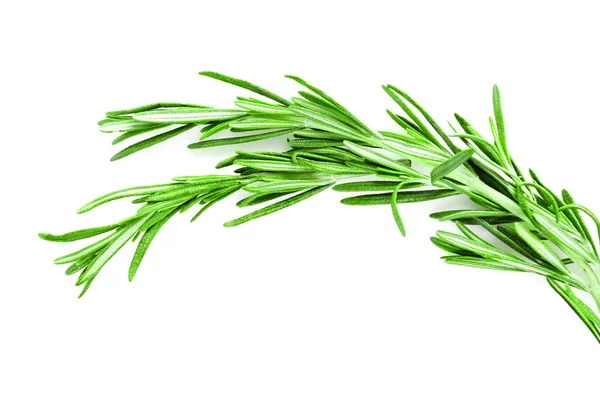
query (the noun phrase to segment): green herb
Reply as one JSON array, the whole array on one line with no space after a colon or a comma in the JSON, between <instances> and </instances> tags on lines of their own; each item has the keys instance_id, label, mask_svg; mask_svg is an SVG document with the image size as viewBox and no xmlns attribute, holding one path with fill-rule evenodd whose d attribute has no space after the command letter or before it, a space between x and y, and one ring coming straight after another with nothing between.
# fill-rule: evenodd
<instances>
[{"instance_id":1,"label":"green herb","mask_svg":"<svg viewBox=\"0 0 600 400\"><path fill-rule=\"evenodd\" d=\"M247 152L241 151L217 164L217 168L238 167L232 175L181 176L169 184L136 187L107 194L83 206L78 212L83 213L108 202L129 197L140 207L135 215L114 224L75 231L61 235L40 234L40 238L51 241L67 242L105 235L93 243L75 252L55 259L56 264L69 264L66 274L80 273L76 285L83 285L82 295L110 258L129 241L141 237L129 270L129 280L133 279L153 239L164 224L178 213L200 206L192 221L212 206L234 193L242 190L250 194L236 204L241 208L270 203L263 207L226 223L227 227L239 225L286 208L314 196L330 187L339 192L369 193L343 198L341 202L348 205L391 205L392 216L401 234L406 234L398 205L464 195L474 202L467 209L435 211L431 217L454 224L460 233L439 230L431 240L433 244L449 254L442 257L448 264L542 275L600 341L600 318L580 297L587 293L600 309L600 261L594 237L584 222L584 216L590 217L600 234L600 221L589 209L577 204L566 190L558 196L531 171L528 181L509 152L499 89L494 85L492 96L491 141L487 139L462 116L455 114L459 131L451 124L452 133L448 135L423 107L399 88L388 84L382 87L399 110L386 110L399 127L397 132L374 131L328 94L298 77L287 76L302 86L297 96L288 100L252 83L213 72L201 74L248 90L265 98L238 97L233 108L222 109L181 103L160 103L107 113L99 125L101 131L121 134L112 142L116 144L148 134L152 136L127 147L114 156L116 160L157 144L197 126L202 126L200 141L189 146L195 149L243 143L287 136L289 150L282 152ZM413 168L409 159L429 169L429 174ZM480 225L485 233L477 233L466 225Z\"/></svg>"}]
</instances>

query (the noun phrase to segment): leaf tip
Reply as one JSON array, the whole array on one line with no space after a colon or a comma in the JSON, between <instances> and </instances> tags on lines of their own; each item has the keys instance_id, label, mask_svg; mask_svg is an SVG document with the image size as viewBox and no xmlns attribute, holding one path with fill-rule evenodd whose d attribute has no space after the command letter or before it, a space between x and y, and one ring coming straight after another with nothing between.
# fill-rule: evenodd
<instances>
[{"instance_id":1,"label":"leaf tip","mask_svg":"<svg viewBox=\"0 0 600 400\"><path fill-rule=\"evenodd\" d=\"M47 233L38 233L38 237L42 239L42 240L51 241L54 236L54 235Z\"/></svg>"}]
</instances>

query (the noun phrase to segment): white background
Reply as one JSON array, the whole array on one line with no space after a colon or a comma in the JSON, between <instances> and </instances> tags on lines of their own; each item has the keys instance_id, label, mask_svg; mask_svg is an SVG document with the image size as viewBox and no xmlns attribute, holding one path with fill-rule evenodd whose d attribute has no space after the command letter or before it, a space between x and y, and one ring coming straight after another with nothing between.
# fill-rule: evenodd
<instances>
[{"instance_id":1,"label":"white background","mask_svg":"<svg viewBox=\"0 0 600 400\"><path fill-rule=\"evenodd\" d=\"M0 284L0 398L5 399L198 399L466 399L595 398L598 378L598 344L564 302L538 277L446 266L428 239L437 229L452 229L428 218L427 214L455 204L455 200L401 206L409 238L400 238L388 207L352 208L339 205L340 193L327 192L282 212L236 228L224 229L221 223L242 214L231 201L218 205L192 225L184 215L170 222L157 237L132 284L126 280L132 245L107 264L84 299L52 259L80 246L43 242L35 235L41 231L61 232L115 221L136 209L125 201L79 217L74 211L93 197L126 186L164 182L176 175L211 173L213 165L235 149L186 150L198 135L192 131L160 146L115 163L107 161L118 150L109 144L114 136L98 133L96 123L105 111L158 101L183 101L225 106L245 91L195 75L200 70L214 70L251 80L289 97L299 88L282 74L298 74L329 92L374 128L391 129L384 108L393 106L378 85L391 82L407 90L442 121L458 110L484 131L491 111L491 85L498 82L503 94L510 148L523 167L532 167L555 190L567 185L578 201L596 210L600 93L597 2L373 1L364 2L220 2L82 2L50 1L10 2L1 6L1 94L2 254ZM283 138L246 147L254 149L283 149Z\"/></svg>"}]
</instances>

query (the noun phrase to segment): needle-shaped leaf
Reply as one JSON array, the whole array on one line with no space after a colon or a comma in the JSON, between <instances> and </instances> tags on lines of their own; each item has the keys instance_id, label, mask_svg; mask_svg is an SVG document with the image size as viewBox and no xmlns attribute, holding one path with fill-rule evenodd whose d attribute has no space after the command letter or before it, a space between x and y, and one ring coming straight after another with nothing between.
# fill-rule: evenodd
<instances>
[{"instance_id":1,"label":"needle-shaped leaf","mask_svg":"<svg viewBox=\"0 0 600 400\"><path fill-rule=\"evenodd\" d=\"M275 212L298 203L315 195L325 190L331 186L331 184L322 186L308 190L299 194L263 208L238 218L225 223L224 227L233 227Z\"/></svg>"},{"instance_id":2,"label":"needle-shaped leaf","mask_svg":"<svg viewBox=\"0 0 600 400\"><path fill-rule=\"evenodd\" d=\"M406 235L404 224L402 220L401 216L399 212L397 203L398 201L398 190L402 187L405 182L400 182L395 188L392 194L391 199L391 203L392 213L397 226L402 236L405 237Z\"/></svg>"},{"instance_id":3,"label":"needle-shaped leaf","mask_svg":"<svg viewBox=\"0 0 600 400\"><path fill-rule=\"evenodd\" d=\"M155 129L165 125L156 123L142 122L130 118L124 119L117 119L109 118L99 122L99 130L106 133L121 132L126 132L136 130Z\"/></svg>"},{"instance_id":4,"label":"needle-shaped leaf","mask_svg":"<svg viewBox=\"0 0 600 400\"><path fill-rule=\"evenodd\" d=\"M371 130L361 121L357 118L349 111L339 103L331 97L321 90L314 86L310 84L301 78L291 75L286 75L286 77L295 81L307 88L331 104L340 112L355 122L359 126L365 130L371 132L375 137L379 136L377 133Z\"/></svg>"},{"instance_id":5,"label":"needle-shaped leaf","mask_svg":"<svg viewBox=\"0 0 600 400\"><path fill-rule=\"evenodd\" d=\"M230 119L220 122L205 126L201 131L202 135L200 138L201 141L206 139L218 133L226 130L230 128L231 122L238 119Z\"/></svg>"},{"instance_id":6,"label":"needle-shaped leaf","mask_svg":"<svg viewBox=\"0 0 600 400\"><path fill-rule=\"evenodd\" d=\"M154 131L160 129L164 128L166 125L161 125L157 126L153 124L153 125L148 128L128 131L120 135L112 141L112 145L115 145L119 143L129 139L136 136Z\"/></svg>"},{"instance_id":7,"label":"needle-shaped leaf","mask_svg":"<svg viewBox=\"0 0 600 400\"><path fill-rule=\"evenodd\" d=\"M232 131L236 132L269 129L302 129L305 125L304 121L300 118L296 117L275 117L271 118L255 117L247 117L249 118L238 119L229 123L229 125Z\"/></svg>"},{"instance_id":8,"label":"needle-shaped leaf","mask_svg":"<svg viewBox=\"0 0 600 400\"><path fill-rule=\"evenodd\" d=\"M436 164L441 163L447 160L448 156L443 154L436 148L430 146L428 147L419 145L406 140L390 139L385 139L381 141L384 149L388 150L401 155L415 159L419 159L425 163L432 163Z\"/></svg>"},{"instance_id":9,"label":"needle-shaped leaf","mask_svg":"<svg viewBox=\"0 0 600 400\"><path fill-rule=\"evenodd\" d=\"M458 153L460 150L449 138L443 130L439 125L423 107L407 94L403 91L393 85L389 85L389 88L397 93L401 96L420 112L421 114L428 122L434 129L446 144L452 151L454 153Z\"/></svg>"},{"instance_id":10,"label":"needle-shaped leaf","mask_svg":"<svg viewBox=\"0 0 600 400\"><path fill-rule=\"evenodd\" d=\"M564 250L568 250L569 253L574 253L589 262L593 263L597 260L595 254L591 251L587 251L582 244L568 233L564 231L558 223L542 214L536 213L534 217L536 221L542 228L545 235L553 242L558 245Z\"/></svg>"},{"instance_id":11,"label":"needle-shaped leaf","mask_svg":"<svg viewBox=\"0 0 600 400\"><path fill-rule=\"evenodd\" d=\"M322 115L337 121L364 133L368 136L370 135L370 131L367 131L362 128L362 126L358 126L353 120L349 118L338 110L332 105L324 106L319 103L315 103L302 98L292 97L292 101L295 105Z\"/></svg>"},{"instance_id":12,"label":"needle-shaped leaf","mask_svg":"<svg viewBox=\"0 0 600 400\"><path fill-rule=\"evenodd\" d=\"M171 189L180 185L176 183L171 183L169 184L164 184L144 186L139 186L121 190L111 192L97 198L86 204L78 210L78 213L85 213L105 203L115 200L128 197L147 195L156 192Z\"/></svg>"},{"instance_id":13,"label":"needle-shaped leaf","mask_svg":"<svg viewBox=\"0 0 600 400\"><path fill-rule=\"evenodd\" d=\"M576 206L573 198L567 190L562 190L562 196L564 203L569 207L563 207L561 210L565 215L570 216L574 219L573 224L580 233L581 235L585 237L595 253L598 255L597 247L591 234L579 212L581 210L586 212L593 220L596 225L598 238L600 241L600 222L590 210L582 208L581 206Z\"/></svg>"},{"instance_id":14,"label":"needle-shaped leaf","mask_svg":"<svg viewBox=\"0 0 600 400\"><path fill-rule=\"evenodd\" d=\"M344 145L351 151L356 154L372 162L392 169L398 171L415 178L421 178L425 175L421 174L400 162L378 152L368 147L362 146L349 141L344 141Z\"/></svg>"},{"instance_id":15,"label":"needle-shaped leaf","mask_svg":"<svg viewBox=\"0 0 600 400\"><path fill-rule=\"evenodd\" d=\"M220 146L224 146L229 145L245 143L256 141L264 140L289 134L293 132L293 129L284 129L260 134L243 136L220 139L209 140L205 140L188 145L188 149L196 149Z\"/></svg>"},{"instance_id":16,"label":"needle-shaped leaf","mask_svg":"<svg viewBox=\"0 0 600 400\"><path fill-rule=\"evenodd\" d=\"M457 255L472 257L481 257L478 255L470 251L460 248L445 240L435 236L430 238L431 242L437 247L444 251Z\"/></svg>"},{"instance_id":17,"label":"needle-shaped leaf","mask_svg":"<svg viewBox=\"0 0 600 400\"><path fill-rule=\"evenodd\" d=\"M246 207L255 205L270 201L272 200L288 194L289 193L271 193L267 194L255 194L247 197L237 202L236 205L239 207Z\"/></svg>"},{"instance_id":18,"label":"needle-shaped leaf","mask_svg":"<svg viewBox=\"0 0 600 400\"><path fill-rule=\"evenodd\" d=\"M504 211L490 210L448 210L446 211L438 212L430 214L430 217L436 219L440 221L453 221L457 220L492 217L498 217L496 218L507 217L511 217L512 214Z\"/></svg>"},{"instance_id":19,"label":"needle-shaped leaf","mask_svg":"<svg viewBox=\"0 0 600 400\"><path fill-rule=\"evenodd\" d=\"M539 256L535 253L531 247L524 242L515 232L511 230L505 231L502 230L503 226L496 227L489 223L483 219L478 219L479 225L480 225L498 239L517 252L526 257L533 260L538 261L540 260Z\"/></svg>"},{"instance_id":20,"label":"needle-shaped leaf","mask_svg":"<svg viewBox=\"0 0 600 400\"><path fill-rule=\"evenodd\" d=\"M235 161L235 164L242 166L264 171L283 172L310 172L313 170L310 168L302 165L294 164L290 162L277 161L263 160L249 160L239 159Z\"/></svg>"},{"instance_id":21,"label":"needle-shaped leaf","mask_svg":"<svg viewBox=\"0 0 600 400\"><path fill-rule=\"evenodd\" d=\"M460 235L443 231L437 231L437 236L442 239L444 239L458 247L475 253L487 258L496 258L506 260L514 260L515 257L509 253L503 251L481 241L476 241Z\"/></svg>"},{"instance_id":22,"label":"needle-shaped leaf","mask_svg":"<svg viewBox=\"0 0 600 400\"><path fill-rule=\"evenodd\" d=\"M193 104L172 102L159 102L140 106L132 108L106 112L106 116L119 116L129 114L133 114L137 113L156 109L161 108L179 108L183 107L204 108L210 108L206 106Z\"/></svg>"},{"instance_id":23,"label":"needle-shaped leaf","mask_svg":"<svg viewBox=\"0 0 600 400\"><path fill-rule=\"evenodd\" d=\"M98 252L104 248L116 238L120 234L120 230L117 231L102 239L92 244L74 252L57 258L54 261L55 264L65 264L78 261L90 255Z\"/></svg>"},{"instance_id":24,"label":"needle-shaped leaf","mask_svg":"<svg viewBox=\"0 0 600 400\"><path fill-rule=\"evenodd\" d=\"M386 108L386 112L391 119L395 122L402 128L407 131L412 129L416 132L419 132L419 127L416 125L411 121L401 116L394 113L390 110ZM422 140L427 140L424 136Z\"/></svg>"},{"instance_id":25,"label":"needle-shaped leaf","mask_svg":"<svg viewBox=\"0 0 600 400\"><path fill-rule=\"evenodd\" d=\"M244 190L255 193L265 194L272 193L286 193L309 189L313 188L317 186L326 185L333 183L332 181L306 180L300 180L296 181L290 180L285 181L262 183L253 183L244 187Z\"/></svg>"},{"instance_id":26,"label":"needle-shaped leaf","mask_svg":"<svg viewBox=\"0 0 600 400\"><path fill-rule=\"evenodd\" d=\"M281 105L273 104L269 104L262 102L251 101L243 100L238 100L233 103L238 107L261 114L284 115L295 115L288 108Z\"/></svg>"},{"instance_id":27,"label":"needle-shaped leaf","mask_svg":"<svg viewBox=\"0 0 600 400\"><path fill-rule=\"evenodd\" d=\"M409 203L427 201L439 199L455 195L457 194L455 191L446 189L441 189L439 190L428 190L406 191L398 192L397 197L397 203ZM392 197L392 192L378 194L362 195L341 199L341 204L350 205L366 206L375 205L390 205Z\"/></svg>"},{"instance_id":28,"label":"needle-shaped leaf","mask_svg":"<svg viewBox=\"0 0 600 400\"><path fill-rule=\"evenodd\" d=\"M190 129L197 125L191 124L187 124L165 132L159 134L139 142L128 147L119 152L112 157L110 161L115 161L121 159L137 152L143 150L177 136Z\"/></svg>"},{"instance_id":29,"label":"needle-shaped leaf","mask_svg":"<svg viewBox=\"0 0 600 400\"><path fill-rule=\"evenodd\" d=\"M336 147L343 146L343 141L339 140L319 139L295 139L287 141L291 148L311 148L332 147Z\"/></svg>"},{"instance_id":30,"label":"needle-shaped leaf","mask_svg":"<svg viewBox=\"0 0 600 400\"><path fill-rule=\"evenodd\" d=\"M394 100L418 127L421 134L428 139L428 141L440 149L444 149L445 150L443 145L435 138L431 132L427 127L420 119L413 110L409 107L401 96L394 90L392 85L383 85L382 87L387 94Z\"/></svg>"},{"instance_id":31,"label":"needle-shaped leaf","mask_svg":"<svg viewBox=\"0 0 600 400\"><path fill-rule=\"evenodd\" d=\"M303 158L297 158L298 164L305 166L319 172L327 174L348 175L363 175L365 174L364 170L359 169L350 167L343 164L331 162L323 161L316 161L310 160Z\"/></svg>"},{"instance_id":32,"label":"needle-shaped leaf","mask_svg":"<svg viewBox=\"0 0 600 400\"><path fill-rule=\"evenodd\" d=\"M119 224L113 224L104 226L78 230L70 232L60 235L55 235L47 233L41 233L38 235L41 239L54 242L70 242L92 237L102 234L115 229L119 227Z\"/></svg>"},{"instance_id":33,"label":"needle-shaped leaf","mask_svg":"<svg viewBox=\"0 0 600 400\"><path fill-rule=\"evenodd\" d=\"M567 290L568 286L560 283L553 279L547 278L549 284L565 301L580 318L588 328L600 344L600 325L593 319L589 319L587 309L590 308L574 296L570 290Z\"/></svg>"},{"instance_id":34,"label":"needle-shaped leaf","mask_svg":"<svg viewBox=\"0 0 600 400\"><path fill-rule=\"evenodd\" d=\"M313 129L320 129L338 134L346 138L349 138L361 140L364 136L351 127L335 119L317 112L295 105L289 106L295 113L305 117L304 126Z\"/></svg>"},{"instance_id":35,"label":"needle-shaped leaf","mask_svg":"<svg viewBox=\"0 0 600 400\"><path fill-rule=\"evenodd\" d=\"M204 71L199 73L199 75L205 76L228 83L248 90L266 97L278 102L284 105L289 105L292 103L287 100L265 89L250 82L243 80L227 76L223 74L215 72L209 71Z\"/></svg>"},{"instance_id":36,"label":"needle-shaped leaf","mask_svg":"<svg viewBox=\"0 0 600 400\"><path fill-rule=\"evenodd\" d=\"M466 266L476 268L496 270L504 271L519 272L524 272L518 268L508 267L505 263L498 261L487 259L470 257L460 256L446 256L442 257L445 262L452 265Z\"/></svg>"},{"instance_id":37,"label":"needle-shaped leaf","mask_svg":"<svg viewBox=\"0 0 600 400\"><path fill-rule=\"evenodd\" d=\"M536 252L539 256L558 270L570 276L570 272L564 264L559 256L545 243L520 223L516 223L514 226L517 234Z\"/></svg>"},{"instance_id":38,"label":"needle-shaped leaf","mask_svg":"<svg viewBox=\"0 0 600 400\"><path fill-rule=\"evenodd\" d=\"M503 114L502 110L500 93L497 85L494 85L493 90L493 105L498 137L498 144L500 152L503 157L506 161L510 161L510 156L507 145Z\"/></svg>"},{"instance_id":39,"label":"needle-shaped leaf","mask_svg":"<svg viewBox=\"0 0 600 400\"><path fill-rule=\"evenodd\" d=\"M392 191L399 185L400 181L361 181L357 182L352 182L335 185L332 189L339 192L369 192L388 191ZM413 185L409 185L409 189L423 185L423 183L414 182ZM405 184L404 188L407 188Z\"/></svg>"},{"instance_id":40,"label":"needle-shaped leaf","mask_svg":"<svg viewBox=\"0 0 600 400\"><path fill-rule=\"evenodd\" d=\"M147 111L135 114L131 117L138 121L159 123L180 124L196 124L217 121L221 121L242 116L248 113L244 110L234 109L224 109L202 108L184 107L186 108L168 109L163 109Z\"/></svg>"},{"instance_id":41,"label":"needle-shaped leaf","mask_svg":"<svg viewBox=\"0 0 600 400\"><path fill-rule=\"evenodd\" d=\"M151 243L158 232L162 227L172 216L176 214L178 210L176 209L165 215L162 215L162 219L152 225L149 229L145 231L139 242L131 262L128 273L128 278L130 282L132 281L135 276L140 265Z\"/></svg>"},{"instance_id":42,"label":"needle-shaped leaf","mask_svg":"<svg viewBox=\"0 0 600 400\"><path fill-rule=\"evenodd\" d=\"M151 216L149 215L139 219L135 222L131 223L129 227L124 228L100 255L86 270L80 278L80 281L84 282L96 276L99 271L114 255L122 247L133 237L138 230Z\"/></svg>"},{"instance_id":43,"label":"needle-shaped leaf","mask_svg":"<svg viewBox=\"0 0 600 400\"><path fill-rule=\"evenodd\" d=\"M430 174L431 182L434 183L447 176L461 166L470 159L474 152L474 148L461 151L442 163L433 169Z\"/></svg>"}]
</instances>

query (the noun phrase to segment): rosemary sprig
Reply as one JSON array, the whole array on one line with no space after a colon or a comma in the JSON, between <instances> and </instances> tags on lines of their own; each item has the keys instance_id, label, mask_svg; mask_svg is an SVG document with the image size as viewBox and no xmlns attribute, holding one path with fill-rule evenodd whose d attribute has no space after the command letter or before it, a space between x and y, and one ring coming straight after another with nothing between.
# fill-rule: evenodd
<instances>
[{"instance_id":1,"label":"rosemary sprig","mask_svg":"<svg viewBox=\"0 0 600 400\"><path fill-rule=\"evenodd\" d=\"M600 319L571 289L587 292L600 308L600 261L595 243L580 213L590 216L600 233L600 222L590 210L575 203L566 190L560 197L543 184L532 170L528 181L509 152L499 90L494 86L493 95L492 141L488 141L463 117L454 115L462 132L453 129L449 134L412 98L392 84L382 88L407 116L388 110L388 115L399 125L399 132L373 131L330 96L298 77L287 76L306 88L288 100L249 82L210 72L202 74L249 90L267 98L238 97L234 104L237 108L224 109L177 103L161 103L108 113L100 125L101 131L121 133L114 144L148 133L155 135L130 146L115 155L113 160L127 156L175 136L195 126L202 125L200 141L188 147L197 148L237 144L283 136L288 136L289 150L284 152L239 152L218 164L217 169L236 165L235 174L179 177L169 184L134 188L111 193L93 201L79 211L85 212L103 203L126 197L135 197L134 202L142 204L136 215L116 224L58 235L40 234L43 239L55 241L71 241L106 234L104 238L78 251L54 260L60 264L71 263L67 274L79 272L78 285L84 285L83 294L106 262L128 241L142 235L130 267L129 278L133 278L149 245L158 231L171 217L196 205L202 206L194 219L215 203L242 189L250 194L237 204L244 207L272 202L267 206L226 223L225 226L235 226L288 207L310 197L345 179L360 178L369 180L337 184L333 189L342 192L367 192L341 200L346 205L390 205L392 215L401 233L406 234L398 204L431 200L454 195L467 195L474 203L473 207L461 210L447 210L430 214L433 218L454 223L462 234L440 231L430 241L450 255L442 257L449 264L491 269L534 273L544 276L552 287L573 309L600 342ZM425 174L413 168L407 158L429 167L431 173ZM479 225L490 234L489 239L472 231L466 225ZM491 240L503 241L511 250L500 250ZM223 131L234 132L232 137L212 139Z\"/></svg>"}]
</instances>

